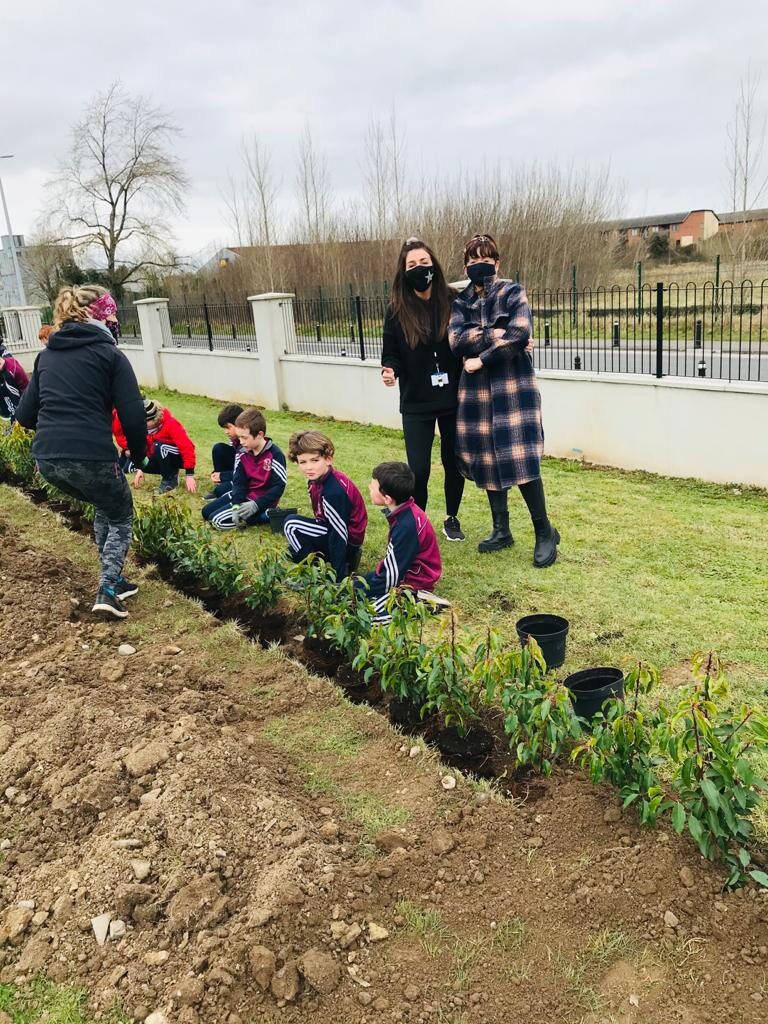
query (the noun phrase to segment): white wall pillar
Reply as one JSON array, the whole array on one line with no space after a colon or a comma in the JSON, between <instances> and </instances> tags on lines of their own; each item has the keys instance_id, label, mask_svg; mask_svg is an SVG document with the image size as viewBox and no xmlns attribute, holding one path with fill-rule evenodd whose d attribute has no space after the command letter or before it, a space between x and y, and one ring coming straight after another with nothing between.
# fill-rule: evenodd
<instances>
[{"instance_id":1,"label":"white wall pillar","mask_svg":"<svg viewBox=\"0 0 768 1024\"><path fill-rule=\"evenodd\" d=\"M38 335L42 322L40 308L35 306L21 306L17 307L7 307L2 310L9 347L15 345L20 348L37 350L40 346Z\"/></svg>"},{"instance_id":2,"label":"white wall pillar","mask_svg":"<svg viewBox=\"0 0 768 1024\"><path fill-rule=\"evenodd\" d=\"M164 346L170 347L172 339L168 310L168 298L148 298L134 302L138 315L143 348L141 361L142 371L137 374L142 385L153 388L165 386L160 353Z\"/></svg>"},{"instance_id":3,"label":"white wall pillar","mask_svg":"<svg viewBox=\"0 0 768 1024\"><path fill-rule=\"evenodd\" d=\"M281 409L283 402L283 386L280 360L287 350L288 342L295 334L292 293L265 293L247 298L252 308L260 365L260 390L266 397L267 408Z\"/></svg>"}]
</instances>

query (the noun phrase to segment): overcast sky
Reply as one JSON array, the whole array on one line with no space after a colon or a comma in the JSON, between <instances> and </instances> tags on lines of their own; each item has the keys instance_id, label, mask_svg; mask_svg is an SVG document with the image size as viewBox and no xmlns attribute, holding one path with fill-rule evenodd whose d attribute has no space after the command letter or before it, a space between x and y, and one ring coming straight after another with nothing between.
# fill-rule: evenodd
<instances>
[{"instance_id":1,"label":"overcast sky","mask_svg":"<svg viewBox=\"0 0 768 1024\"><path fill-rule=\"evenodd\" d=\"M293 186L296 144L306 121L329 163L333 185L341 196L352 194L359 183L365 130L371 116L387 117L394 103L405 139L409 169L431 173L484 162L511 166L523 160L599 166L609 161L613 178L623 185L624 215L660 213L699 207L727 208L725 131L748 60L763 73L761 108L768 111L768 2L757 0L541 0L528 4L513 0L369 0L135 0L100 4L90 0L0 0L0 153L15 153L15 159L0 164L15 233L29 233L43 201L42 185L67 147L69 129L92 96L118 77L130 92L146 94L169 111L183 130L178 149L192 182L186 219L177 224L178 249L187 256L228 239L219 190L237 160L241 137L255 132L271 152L287 198Z\"/></svg>"}]
</instances>

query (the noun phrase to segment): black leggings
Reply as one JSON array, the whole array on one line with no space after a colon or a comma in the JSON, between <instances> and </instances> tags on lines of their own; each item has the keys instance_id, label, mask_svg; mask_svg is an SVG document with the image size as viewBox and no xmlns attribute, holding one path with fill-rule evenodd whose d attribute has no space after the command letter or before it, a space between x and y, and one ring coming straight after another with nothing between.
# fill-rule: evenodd
<instances>
[{"instance_id":1,"label":"black leggings","mask_svg":"<svg viewBox=\"0 0 768 1024\"><path fill-rule=\"evenodd\" d=\"M456 443L456 412L441 414L430 413L422 414L403 414L403 431L408 464L415 475L414 500L419 508L426 509L428 498L428 483L430 475L433 443L436 423L439 429L441 445L441 459L444 470L445 513L449 516L457 516L461 501L465 482L459 471L455 453Z\"/></svg>"}]
</instances>

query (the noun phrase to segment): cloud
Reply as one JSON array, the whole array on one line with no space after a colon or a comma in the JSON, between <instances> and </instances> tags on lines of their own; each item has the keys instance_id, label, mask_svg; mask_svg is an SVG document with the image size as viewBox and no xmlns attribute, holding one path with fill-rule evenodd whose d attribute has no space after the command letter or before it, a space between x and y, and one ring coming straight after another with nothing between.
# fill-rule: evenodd
<instances>
[{"instance_id":1,"label":"cloud","mask_svg":"<svg viewBox=\"0 0 768 1024\"><path fill-rule=\"evenodd\" d=\"M117 78L169 110L183 130L178 149L192 180L187 218L177 224L180 247L189 254L227 236L218 189L237 165L241 138L255 133L271 153L280 180L283 211L291 210L296 144L307 120L329 164L331 179L340 197L359 193L366 126L371 116L386 118L394 103L407 146L410 171L451 175L462 165L513 166L523 160L610 166L626 184L627 214L663 200L666 207L723 206L724 129L751 46L757 58L768 27L768 10L762 2L731 6L726 16L716 0L646 0L641 4L624 0L551 0L531 6L499 0L489 5L451 0L326 0L321 5L302 0L137 0L129 7L73 0L28 0L23 4L5 4L0 20L4 52L0 150L15 152L16 158L0 165L16 232L29 232L42 201L41 186L67 148L69 131L92 95ZM762 95L768 110L768 78Z\"/></svg>"}]
</instances>

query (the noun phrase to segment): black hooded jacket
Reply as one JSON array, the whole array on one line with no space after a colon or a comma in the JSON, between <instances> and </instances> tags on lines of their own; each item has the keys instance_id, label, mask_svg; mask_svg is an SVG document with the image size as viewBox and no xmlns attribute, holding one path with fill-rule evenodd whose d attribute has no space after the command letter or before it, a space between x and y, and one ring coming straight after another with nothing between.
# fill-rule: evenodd
<instances>
[{"instance_id":1,"label":"black hooded jacket","mask_svg":"<svg viewBox=\"0 0 768 1024\"><path fill-rule=\"evenodd\" d=\"M37 459L68 459L88 461L112 461L117 457L112 435L112 408L117 410L134 462L140 464L146 453L146 422L142 398L134 372L126 356L116 348L110 334L95 324L70 321L51 334L48 345L36 358L30 383L18 406L15 417L22 426L36 430L32 451Z\"/></svg>"}]
</instances>

